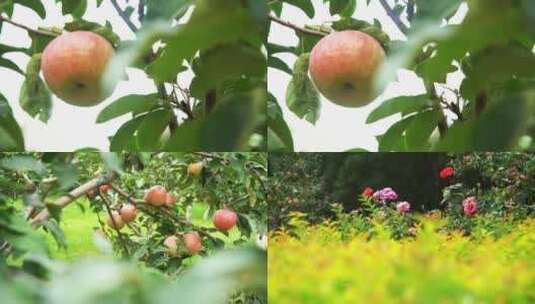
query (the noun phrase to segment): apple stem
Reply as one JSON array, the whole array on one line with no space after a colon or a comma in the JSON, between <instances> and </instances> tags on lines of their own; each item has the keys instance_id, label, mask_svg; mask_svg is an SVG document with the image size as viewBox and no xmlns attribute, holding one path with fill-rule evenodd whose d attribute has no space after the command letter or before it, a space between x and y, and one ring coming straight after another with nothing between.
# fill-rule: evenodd
<instances>
[{"instance_id":1,"label":"apple stem","mask_svg":"<svg viewBox=\"0 0 535 304\"><path fill-rule=\"evenodd\" d=\"M314 30L301 27L287 21L283 20L272 14L269 14L269 19L279 24L297 31L307 34L322 36L322 37L327 35L327 33L322 32Z\"/></svg>"}]
</instances>

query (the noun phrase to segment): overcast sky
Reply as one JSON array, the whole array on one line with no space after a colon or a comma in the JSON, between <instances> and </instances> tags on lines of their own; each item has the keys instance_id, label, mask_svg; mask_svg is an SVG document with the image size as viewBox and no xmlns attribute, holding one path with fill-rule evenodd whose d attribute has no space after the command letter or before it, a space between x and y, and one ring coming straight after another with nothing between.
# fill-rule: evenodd
<instances>
[{"instance_id":1,"label":"overcast sky","mask_svg":"<svg viewBox=\"0 0 535 304\"><path fill-rule=\"evenodd\" d=\"M16 118L23 130L26 143L26 149L38 151L69 151L86 147L94 147L105 151L110 147L107 137L113 135L117 129L129 117L125 116L104 124L95 124L96 117L102 108L123 95L148 93L156 91L154 85L140 70L128 69L129 81L124 81L119 84L113 95L100 105L90 108L82 108L69 105L54 97L52 115L47 124L32 118L18 106L19 91L24 77L12 71L0 68L0 91L9 101ZM42 20L31 10L16 4L13 19L14 20L34 28L40 26L49 26L62 27L65 22L71 21L71 17L62 17L61 12L61 7L52 0L40 0L45 6L47 13L46 19ZM95 0L88 0L89 6L84 19L102 24L107 20L111 23L114 31L123 39L131 39L135 37L120 18L108 0L104 1L101 7L97 9ZM18 46L28 47L31 42L26 31L5 23L0 38L0 43ZM12 59L24 70L28 60L27 56L13 53L5 56ZM119 4L124 8L125 0L118 0ZM130 4L136 6L136 1L131 0Z\"/></svg>"},{"instance_id":2,"label":"overcast sky","mask_svg":"<svg viewBox=\"0 0 535 304\"><path fill-rule=\"evenodd\" d=\"M425 92L424 84L415 74L407 71L400 71L398 75L398 81L389 85L383 95L379 96L375 101L365 107L353 109L340 107L322 98L320 117L315 126L299 118L288 109L285 104L286 87L290 79L289 75L278 70L270 68L268 72L268 88L277 98L283 110L284 116L292 132L296 151L304 151L308 152L317 151L343 151L358 147L373 151L377 151L377 143L375 136L384 133L391 124L400 118L394 116L366 126L365 121L369 113L383 101L399 95L413 95ZM394 40L404 39L403 35L397 28L377 1L371 1L370 6L366 6L366 1L357 1L358 5L354 17L372 22L375 17L382 23L384 31ZM301 26L305 24L320 24L334 19L329 13L328 5L319 0L313 0L316 14L313 20L309 19L301 10L285 4L281 18ZM274 43L285 45L297 45L298 39L293 30L277 24L272 24L269 40ZM462 79L462 74L456 73L448 76L448 84L453 87L457 87ZM284 60L292 68L296 57L290 54L277 54L276 56ZM461 20L467 10L464 6L454 18L455 22Z\"/></svg>"}]
</instances>

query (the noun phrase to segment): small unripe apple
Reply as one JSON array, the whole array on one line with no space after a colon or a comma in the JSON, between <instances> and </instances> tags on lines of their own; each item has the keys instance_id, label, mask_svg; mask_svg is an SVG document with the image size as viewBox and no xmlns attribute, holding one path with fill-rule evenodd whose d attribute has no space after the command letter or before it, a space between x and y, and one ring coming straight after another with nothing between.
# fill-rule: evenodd
<instances>
[{"instance_id":1,"label":"small unripe apple","mask_svg":"<svg viewBox=\"0 0 535 304\"><path fill-rule=\"evenodd\" d=\"M216 228L221 231L227 231L231 229L236 225L238 218L237 214L234 212L228 209L220 209L215 212L213 219L213 223Z\"/></svg>"},{"instance_id":2,"label":"small unripe apple","mask_svg":"<svg viewBox=\"0 0 535 304\"><path fill-rule=\"evenodd\" d=\"M166 204L167 198L167 190L162 186L157 185L152 187L146 192L145 197L145 202L151 205L156 206L161 206L165 204Z\"/></svg>"},{"instance_id":3,"label":"small unripe apple","mask_svg":"<svg viewBox=\"0 0 535 304\"><path fill-rule=\"evenodd\" d=\"M203 248L200 236L197 232L189 232L185 234L184 234L183 238L185 246L191 256L192 255L197 254Z\"/></svg>"},{"instance_id":4,"label":"small unripe apple","mask_svg":"<svg viewBox=\"0 0 535 304\"><path fill-rule=\"evenodd\" d=\"M110 96L112 92L106 89L102 83L102 79L108 64L115 53L113 46L106 39L99 35L88 31L76 31L64 33L50 42L43 51L41 62L41 69L48 88L57 96L65 102L75 106L86 107L97 105Z\"/></svg>"},{"instance_id":5,"label":"small unripe apple","mask_svg":"<svg viewBox=\"0 0 535 304\"><path fill-rule=\"evenodd\" d=\"M177 201L176 197L172 194L171 193L167 193L166 200L165 204L168 206L173 206Z\"/></svg>"},{"instance_id":6,"label":"small unripe apple","mask_svg":"<svg viewBox=\"0 0 535 304\"><path fill-rule=\"evenodd\" d=\"M193 176L199 176L201 173L203 169L203 163L201 162L197 162L195 163L189 164L187 170L187 174Z\"/></svg>"},{"instance_id":7,"label":"small unripe apple","mask_svg":"<svg viewBox=\"0 0 535 304\"><path fill-rule=\"evenodd\" d=\"M111 189L111 186L108 184L103 184L105 185L101 185L99 188L99 190L100 192L105 194L106 193Z\"/></svg>"},{"instance_id":8,"label":"small unripe apple","mask_svg":"<svg viewBox=\"0 0 535 304\"><path fill-rule=\"evenodd\" d=\"M176 256L178 253L178 247L177 242L178 238L176 236L172 235L165 238L164 242L164 246L167 247L167 253L172 256Z\"/></svg>"},{"instance_id":9,"label":"small unripe apple","mask_svg":"<svg viewBox=\"0 0 535 304\"><path fill-rule=\"evenodd\" d=\"M373 101L377 96L373 84L375 75L385 58L385 53L380 43L373 37L363 32L352 30L347 30L332 33L322 38L312 49L309 64L310 74L317 89L329 100L336 104L346 107L362 107Z\"/></svg>"},{"instance_id":10,"label":"small unripe apple","mask_svg":"<svg viewBox=\"0 0 535 304\"><path fill-rule=\"evenodd\" d=\"M124 227L124 223L120 215L117 211L112 211L111 213L112 217L108 217L107 222L107 223L109 226L118 230L122 229ZM112 219L113 217L113 221Z\"/></svg>"},{"instance_id":11,"label":"small unripe apple","mask_svg":"<svg viewBox=\"0 0 535 304\"><path fill-rule=\"evenodd\" d=\"M120 213L122 220L126 223L128 223L134 221L137 215L137 209L134 205L130 204L125 204L121 207L120 212Z\"/></svg>"}]
</instances>

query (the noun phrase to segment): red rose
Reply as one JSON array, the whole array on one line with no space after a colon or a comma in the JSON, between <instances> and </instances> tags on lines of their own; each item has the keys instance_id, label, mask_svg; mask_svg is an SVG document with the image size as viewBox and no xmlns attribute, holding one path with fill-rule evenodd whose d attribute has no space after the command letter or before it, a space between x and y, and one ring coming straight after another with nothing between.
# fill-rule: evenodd
<instances>
[{"instance_id":1,"label":"red rose","mask_svg":"<svg viewBox=\"0 0 535 304\"><path fill-rule=\"evenodd\" d=\"M444 167L440 172L440 178L445 180L449 178L454 175L455 172L453 167Z\"/></svg>"},{"instance_id":2,"label":"red rose","mask_svg":"<svg viewBox=\"0 0 535 304\"><path fill-rule=\"evenodd\" d=\"M373 195L374 191L371 187L366 187L362 193L361 195L365 198L369 198Z\"/></svg>"}]
</instances>

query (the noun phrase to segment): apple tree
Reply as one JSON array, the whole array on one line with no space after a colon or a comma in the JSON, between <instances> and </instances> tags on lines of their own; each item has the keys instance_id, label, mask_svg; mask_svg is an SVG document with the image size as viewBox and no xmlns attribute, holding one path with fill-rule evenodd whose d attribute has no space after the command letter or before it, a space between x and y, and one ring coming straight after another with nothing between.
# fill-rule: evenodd
<instances>
[{"instance_id":1,"label":"apple tree","mask_svg":"<svg viewBox=\"0 0 535 304\"><path fill-rule=\"evenodd\" d=\"M105 303L117 303L117 298L129 299L127 303L163 303L166 298L178 297L200 303L266 303L265 293L266 267L265 237L267 226L265 187L267 176L267 155L260 153L110 153L78 152L74 153L20 153L0 154L0 281L7 294L23 303L69 303L76 296L90 303L102 298ZM62 215L63 209L75 205L97 216L91 233L103 256L75 262L81 269L66 270L59 261L51 258L42 232L52 235L60 249L69 250L67 239L80 236L65 234L64 227L69 225L69 218ZM105 286L99 286L101 278L111 278L118 281ZM22 301L31 296L47 299L40 302ZM23 288L18 285L22 278L34 282ZM88 288L81 292L68 291L77 285ZM134 288L136 292L124 292L123 288ZM55 288L42 288L44 284L49 284ZM92 277L92 266L96 269ZM137 296L142 302L134 301ZM127 262L117 262L118 258Z\"/></svg>"},{"instance_id":2,"label":"apple tree","mask_svg":"<svg viewBox=\"0 0 535 304\"><path fill-rule=\"evenodd\" d=\"M13 70L25 77L18 104L28 115L45 123L50 119L54 95L60 100L79 107L89 107L103 102L113 91L117 83L127 78L126 68L142 70L154 83L154 91L149 94L129 94L108 102L97 117L95 124L101 124L125 115L131 117L109 138L111 151L234 151L264 151L266 146L265 108L266 102L266 67L265 44L267 33L267 3L260 0L237 1L195 0L176 1L158 0L128 0L121 3L116 0L96 0L97 6L108 19L118 15L135 35L134 40L122 40L114 31L110 22L102 24L84 18L88 5L88 0L57 0L53 2L70 21L63 25L33 28L20 20L13 20L13 10L20 5L32 10L41 18L47 17L44 1L5 0L0 5L0 27L14 26L25 30L32 40L28 47L14 47L8 41L0 43L0 67ZM10 106L17 104L0 95L0 149L6 151L24 151L25 143L19 124L14 118ZM22 53L30 58L26 67L19 66L4 56L10 53ZM104 1L109 1L116 11L101 8Z\"/></svg>"},{"instance_id":3,"label":"apple tree","mask_svg":"<svg viewBox=\"0 0 535 304\"><path fill-rule=\"evenodd\" d=\"M298 117L314 124L319 119L321 102L332 102L345 107L360 107L369 103L384 91L388 84L395 80L399 69L406 69L420 78L426 88L420 94L387 99L369 113L366 123L371 125L388 117L396 119L377 139L379 151L460 151L483 150L533 150L534 121L532 117L535 109L535 55L533 51L535 42L535 5L529 0L510 1L456 0L449 1L391 0L376 0L358 1L360 5L373 5L380 8L388 17L366 16L368 21L355 18L357 0L289 1L270 1L270 21L294 31L298 39L297 45L282 45L268 42L268 66L285 72L292 76L287 88L285 100L277 100L271 93L268 101L268 141L270 151L293 151L293 138L281 110L281 103L285 103L289 110ZM294 21L281 17L286 6L297 8L310 18L314 18L318 6L328 8L331 17L318 24L297 25ZM394 24L403 35L402 40L395 40L385 32L385 22ZM292 68L280 58L280 54L290 54L297 58ZM447 78L455 73L462 75L460 83L454 83ZM384 49L374 51L376 42Z\"/></svg>"}]
</instances>

